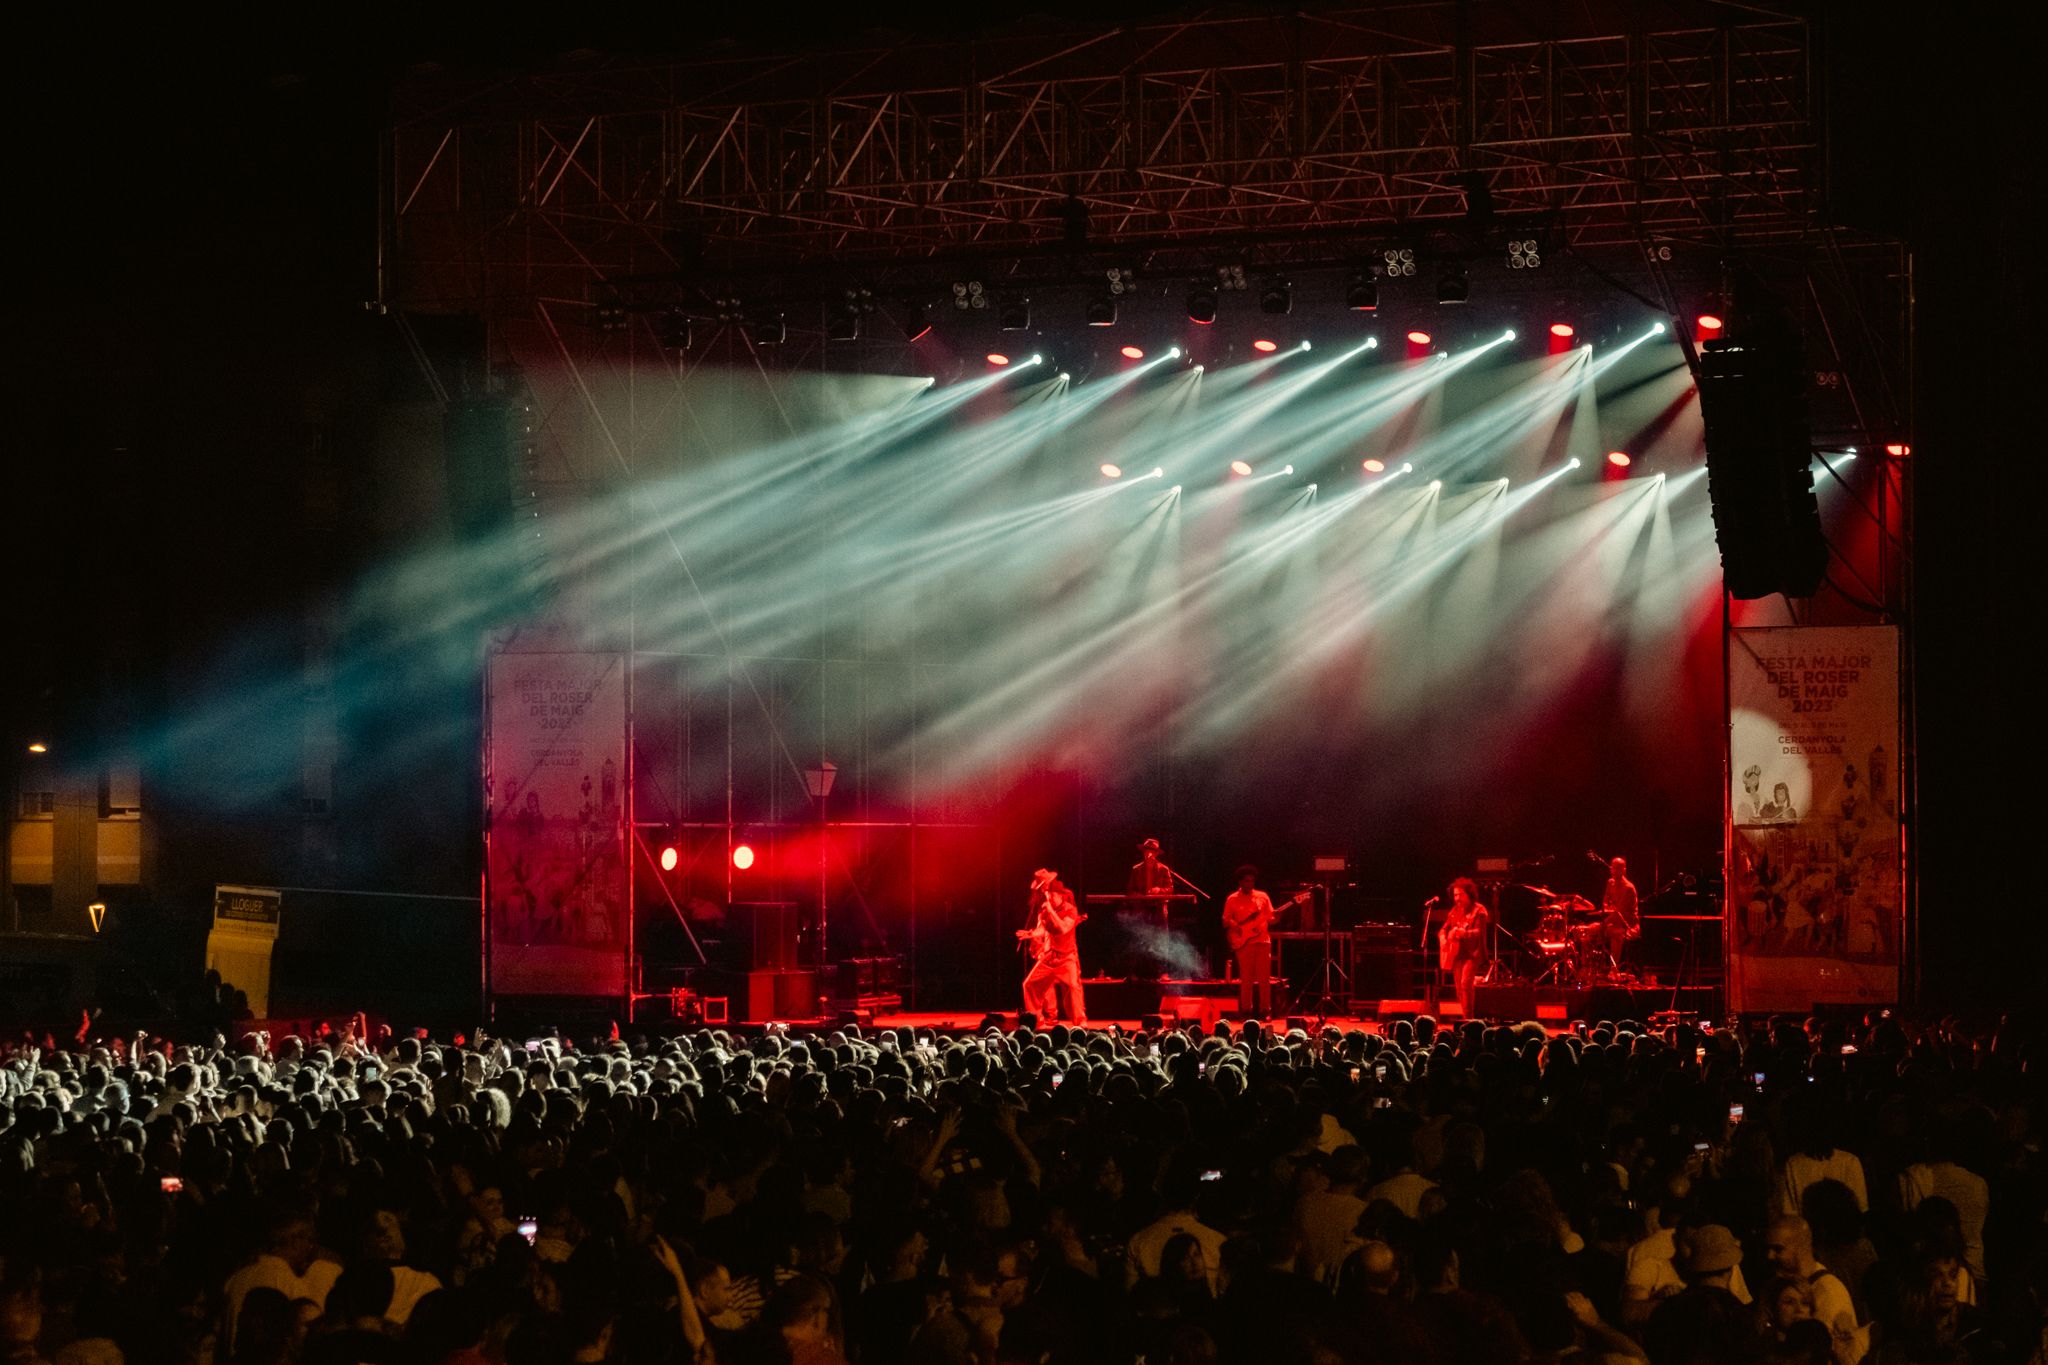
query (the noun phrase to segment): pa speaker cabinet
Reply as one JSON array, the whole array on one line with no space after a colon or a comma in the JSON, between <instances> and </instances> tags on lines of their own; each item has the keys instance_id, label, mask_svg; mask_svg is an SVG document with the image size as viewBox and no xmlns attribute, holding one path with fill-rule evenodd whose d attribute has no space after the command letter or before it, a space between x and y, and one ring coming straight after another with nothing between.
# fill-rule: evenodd
<instances>
[{"instance_id":1,"label":"pa speaker cabinet","mask_svg":"<svg viewBox=\"0 0 2048 1365\"><path fill-rule=\"evenodd\" d=\"M736 994L740 1021L751 1023L814 1018L818 1014L814 971L797 971L751 971L744 973L740 989Z\"/></svg>"},{"instance_id":2,"label":"pa speaker cabinet","mask_svg":"<svg viewBox=\"0 0 2048 1365\"><path fill-rule=\"evenodd\" d=\"M1535 990L1532 985L1524 983L1505 985L1478 984L1474 987L1476 1016L1481 1018L1515 1021L1533 1020L1536 1016Z\"/></svg>"}]
</instances>

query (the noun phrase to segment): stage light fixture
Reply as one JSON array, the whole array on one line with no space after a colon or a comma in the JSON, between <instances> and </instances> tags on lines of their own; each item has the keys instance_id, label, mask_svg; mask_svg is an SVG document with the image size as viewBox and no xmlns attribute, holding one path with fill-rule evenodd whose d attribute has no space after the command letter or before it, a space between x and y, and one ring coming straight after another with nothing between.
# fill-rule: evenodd
<instances>
[{"instance_id":1,"label":"stage light fixture","mask_svg":"<svg viewBox=\"0 0 2048 1365\"><path fill-rule=\"evenodd\" d=\"M735 296L722 296L713 300L713 308L716 321L722 325L735 324L743 321L741 301Z\"/></svg>"},{"instance_id":2,"label":"stage light fixture","mask_svg":"<svg viewBox=\"0 0 2048 1365\"><path fill-rule=\"evenodd\" d=\"M1278 343L1262 338L1253 340L1252 345L1254 350L1264 353L1272 353L1278 349Z\"/></svg>"},{"instance_id":3,"label":"stage light fixture","mask_svg":"<svg viewBox=\"0 0 2048 1365\"><path fill-rule=\"evenodd\" d=\"M1379 458L1367 458L1362 463L1362 467L1367 473L1376 474L1384 472L1386 466Z\"/></svg>"},{"instance_id":4,"label":"stage light fixture","mask_svg":"<svg viewBox=\"0 0 2048 1365\"><path fill-rule=\"evenodd\" d=\"M1038 365L1043 363L1043 358L1042 354L1034 353L1026 363L1030 365Z\"/></svg>"},{"instance_id":5,"label":"stage light fixture","mask_svg":"<svg viewBox=\"0 0 2048 1365\"><path fill-rule=\"evenodd\" d=\"M1309 339L1304 339L1298 344L1297 349L1303 352L1311 351L1312 345Z\"/></svg>"},{"instance_id":6,"label":"stage light fixture","mask_svg":"<svg viewBox=\"0 0 2048 1365\"><path fill-rule=\"evenodd\" d=\"M1284 467L1282 471L1284 475L1292 475L1295 471L1295 467L1291 464L1289 464Z\"/></svg>"},{"instance_id":7,"label":"stage light fixture","mask_svg":"<svg viewBox=\"0 0 2048 1365\"><path fill-rule=\"evenodd\" d=\"M1259 306L1262 313L1274 316L1285 315L1291 312L1291 287L1285 280L1274 279L1268 282L1261 291L1259 299Z\"/></svg>"},{"instance_id":8,"label":"stage light fixture","mask_svg":"<svg viewBox=\"0 0 2048 1365\"><path fill-rule=\"evenodd\" d=\"M1241 460L1236 460L1231 462L1230 468L1232 473L1240 477L1250 476L1254 469L1248 462Z\"/></svg>"},{"instance_id":9,"label":"stage light fixture","mask_svg":"<svg viewBox=\"0 0 2048 1365\"><path fill-rule=\"evenodd\" d=\"M1540 244L1536 238L1509 239L1506 263L1509 269L1533 269L1541 266Z\"/></svg>"},{"instance_id":10,"label":"stage light fixture","mask_svg":"<svg viewBox=\"0 0 2048 1365\"><path fill-rule=\"evenodd\" d=\"M733 849L731 857L733 867L742 871L750 870L756 863L756 854L751 845L744 843L739 843Z\"/></svg>"},{"instance_id":11,"label":"stage light fixture","mask_svg":"<svg viewBox=\"0 0 2048 1365\"><path fill-rule=\"evenodd\" d=\"M1577 457L1572 457L1568 462L1568 468L1577 469L1581 467L1581 460Z\"/></svg>"},{"instance_id":12,"label":"stage light fixture","mask_svg":"<svg viewBox=\"0 0 2048 1365\"><path fill-rule=\"evenodd\" d=\"M933 325L930 319L927 307L921 303L905 304L902 314L900 325L905 341L914 343L922 339L930 333Z\"/></svg>"},{"instance_id":13,"label":"stage light fixture","mask_svg":"<svg viewBox=\"0 0 2048 1365\"><path fill-rule=\"evenodd\" d=\"M1375 311L1378 305L1378 291L1376 278L1366 272L1359 272L1351 277L1345 292L1346 307L1354 311Z\"/></svg>"},{"instance_id":14,"label":"stage light fixture","mask_svg":"<svg viewBox=\"0 0 2048 1365\"><path fill-rule=\"evenodd\" d=\"M1164 476L1164 472L1162 467L1155 467L1149 477L1158 478Z\"/></svg>"},{"instance_id":15,"label":"stage light fixture","mask_svg":"<svg viewBox=\"0 0 2048 1365\"><path fill-rule=\"evenodd\" d=\"M1412 330L1407 333L1407 340L1412 344L1418 346L1429 346L1433 339L1429 333L1419 330Z\"/></svg>"},{"instance_id":16,"label":"stage light fixture","mask_svg":"<svg viewBox=\"0 0 2048 1365\"><path fill-rule=\"evenodd\" d=\"M1029 299L1013 299L1003 302L998 309L998 329L1005 331L1017 331L1028 330L1031 324L1031 315Z\"/></svg>"},{"instance_id":17,"label":"stage light fixture","mask_svg":"<svg viewBox=\"0 0 2048 1365\"><path fill-rule=\"evenodd\" d=\"M996 367L1007 367L1011 362L1010 357L1002 353L988 353L986 359L989 364Z\"/></svg>"},{"instance_id":18,"label":"stage light fixture","mask_svg":"<svg viewBox=\"0 0 2048 1365\"><path fill-rule=\"evenodd\" d=\"M954 307L958 310L974 309L979 310L988 308L989 302L983 281L975 280L953 282L951 286Z\"/></svg>"},{"instance_id":19,"label":"stage light fixture","mask_svg":"<svg viewBox=\"0 0 2048 1365\"><path fill-rule=\"evenodd\" d=\"M1551 324L1549 330L1552 335L1562 339L1568 339L1575 335L1575 329L1572 324L1560 322Z\"/></svg>"},{"instance_id":20,"label":"stage light fixture","mask_svg":"<svg viewBox=\"0 0 2048 1365\"><path fill-rule=\"evenodd\" d=\"M1099 471L1104 477L1114 480L1121 479L1123 475L1122 468L1112 463L1105 463L1099 466Z\"/></svg>"},{"instance_id":21,"label":"stage light fixture","mask_svg":"<svg viewBox=\"0 0 2048 1365\"><path fill-rule=\"evenodd\" d=\"M1696 319L1696 327L1701 332L1720 332L1724 326L1723 319L1717 315L1709 313L1702 313Z\"/></svg>"},{"instance_id":22,"label":"stage light fixture","mask_svg":"<svg viewBox=\"0 0 2048 1365\"><path fill-rule=\"evenodd\" d=\"M1104 295L1090 300L1086 307L1085 314L1086 325L1093 327L1110 327L1116 324L1118 316L1118 307L1116 298Z\"/></svg>"},{"instance_id":23,"label":"stage light fixture","mask_svg":"<svg viewBox=\"0 0 2048 1365\"><path fill-rule=\"evenodd\" d=\"M858 340L860 335L860 319L858 314L836 306L825 323L825 339L829 342L849 342Z\"/></svg>"},{"instance_id":24,"label":"stage light fixture","mask_svg":"<svg viewBox=\"0 0 2048 1365\"><path fill-rule=\"evenodd\" d=\"M692 337L689 317L678 308L667 308L657 315L654 327L657 344L664 350L675 352L687 351L691 347Z\"/></svg>"},{"instance_id":25,"label":"stage light fixture","mask_svg":"<svg viewBox=\"0 0 2048 1365\"><path fill-rule=\"evenodd\" d=\"M1412 248L1386 248L1382 253L1385 274L1390 278L1415 276L1417 269L1415 257Z\"/></svg>"},{"instance_id":26,"label":"stage light fixture","mask_svg":"<svg viewBox=\"0 0 2048 1365\"><path fill-rule=\"evenodd\" d=\"M1440 491L1442 487L1442 480L1432 480L1428 485L1429 490L1435 492Z\"/></svg>"},{"instance_id":27,"label":"stage light fixture","mask_svg":"<svg viewBox=\"0 0 2048 1365\"><path fill-rule=\"evenodd\" d=\"M1441 305L1461 305L1468 301L1469 293L1469 281L1463 266L1451 264L1443 267L1440 273L1436 290L1437 302Z\"/></svg>"},{"instance_id":28,"label":"stage light fixture","mask_svg":"<svg viewBox=\"0 0 2048 1365\"><path fill-rule=\"evenodd\" d=\"M1910 443L1886 443L1885 450L1887 454L1897 457L1908 456L1913 452Z\"/></svg>"},{"instance_id":29,"label":"stage light fixture","mask_svg":"<svg viewBox=\"0 0 2048 1365\"><path fill-rule=\"evenodd\" d=\"M1119 349L1119 354L1129 360L1142 360L1146 354L1141 347L1134 345L1125 345Z\"/></svg>"},{"instance_id":30,"label":"stage light fixture","mask_svg":"<svg viewBox=\"0 0 2048 1365\"><path fill-rule=\"evenodd\" d=\"M46 743L39 741L33 741L28 744L27 748L29 753L36 754L45 754L49 751Z\"/></svg>"},{"instance_id":31,"label":"stage light fixture","mask_svg":"<svg viewBox=\"0 0 2048 1365\"><path fill-rule=\"evenodd\" d=\"M1057 379L1062 382L1067 382L1071 380L1071 373L1063 371L1057 375Z\"/></svg>"},{"instance_id":32,"label":"stage light fixture","mask_svg":"<svg viewBox=\"0 0 2048 1365\"><path fill-rule=\"evenodd\" d=\"M1608 463L1617 468L1628 468L1632 463L1632 458L1627 452L1619 450L1609 451L1606 457Z\"/></svg>"},{"instance_id":33,"label":"stage light fixture","mask_svg":"<svg viewBox=\"0 0 2048 1365\"><path fill-rule=\"evenodd\" d=\"M756 347L779 346L785 342L787 333L784 315L779 312L753 320L749 327L749 338Z\"/></svg>"},{"instance_id":34,"label":"stage light fixture","mask_svg":"<svg viewBox=\"0 0 2048 1365\"><path fill-rule=\"evenodd\" d=\"M625 330L629 324L623 302L615 295L609 295L594 303L595 320L600 332L613 333Z\"/></svg>"},{"instance_id":35,"label":"stage light fixture","mask_svg":"<svg viewBox=\"0 0 2048 1365\"><path fill-rule=\"evenodd\" d=\"M1201 325L1213 324L1217 315L1218 299L1216 287L1203 283L1191 287L1186 300L1187 316L1191 322Z\"/></svg>"},{"instance_id":36,"label":"stage light fixture","mask_svg":"<svg viewBox=\"0 0 2048 1365\"><path fill-rule=\"evenodd\" d=\"M1667 329L1665 323L1661 321L1654 323L1650 330L1652 335L1662 335Z\"/></svg>"},{"instance_id":37,"label":"stage light fixture","mask_svg":"<svg viewBox=\"0 0 2048 1365\"><path fill-rule=\"evenodd\" d=\"M679 850L673 845L669 845L662 848L659 855L659 864L663 872L673 872L677 866L679 861Z\"/></svg>"},{"instance_id":38,"label":"stage light fixture","mask_svg":"<svg viewBox=\"0 0 2048 1365\"><path fill-rule=\"evenodd\" d=\"M1376 336L1369 336L1364 343L1364 350L1377 349L1379 344Z\"/></svg>"},{"instance_id":39,"label":"stage light fixture","mask_svg":"<svg viewBox=\"0 0 2048 1365\"><path fill-rule=\"evenodd\" d=\"M1171 495L1177 496L1182 492L1182 485L1173 485L1169 491Z\"/></svg>"},{"instance_id":40,"label":"stage light fixture","mask_svg":"<svg viewBox=\"0 0 2048 1365\"><path fill-rule=\"evenodd\" d=\"M1516 339L1516 332L1514 328L1509 328L1504 331L1502 338L1503 341L1511 341Z\"/></svg>"},{"instance_id":41,"label":"stage light fixture","mask_svg":"<svg viewBox=\"0 0 2048 1365\"><path fill-rule=\"evenodd\" d=\"M1399 472L1404 473L1411 473L1413 468L1411 463L1404 463L1400 468Z\"/></svg>"},{"instance_id":42,"label":"stage light fixture","mask_svg":"<svg viewBox=\"0 0 2048 1365\"><path fill-rule=\"evenodd\" d=\"M1216 273L1218 289L1226 291L1237 292L1247 291L1248 286L1244 268L1238 264L1217 267Z\"/></svg>"},{"instance_id":43,"label":"stage light fixture","mask_svg":"<svg viewBox=\"0 0 2048 1365\"><path fill-rule=\"evenodd\" d=\"M1183 354L1182 349L1177 346L1169 348L1168 358L1180 358Z\"/></svg>"}]
</instances>

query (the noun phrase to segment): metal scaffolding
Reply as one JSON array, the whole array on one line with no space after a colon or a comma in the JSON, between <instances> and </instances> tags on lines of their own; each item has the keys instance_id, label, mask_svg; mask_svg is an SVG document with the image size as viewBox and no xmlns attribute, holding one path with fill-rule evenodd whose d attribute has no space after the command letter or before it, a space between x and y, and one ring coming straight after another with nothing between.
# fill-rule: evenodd
<instances>
[{"instance_id":1,"label":"metal scaffolding","mask_svg":"<svg viewBox=\"0 0 2048 1365\"><path fill-rule=\"evenodd\" d=\"M595 58L509 80L422 75L399 90L387 146L382 297L399 306L519 310L537 296L580 297L593 281L643 274L1019 252L1091 244L1283 245L1360 232L1399 237L1489 219L1524 223L1581 249L1666 240L1731 244L1800 239L1812 230L1821 185L1812 33L1803 18L1709 0L1544 8L1475 0L1437 0L1285 16L1214 16L1096 30L1041 28L963 42L921 39L803 55L715 53L661 63Z\"/></svg>"}]
</instances>

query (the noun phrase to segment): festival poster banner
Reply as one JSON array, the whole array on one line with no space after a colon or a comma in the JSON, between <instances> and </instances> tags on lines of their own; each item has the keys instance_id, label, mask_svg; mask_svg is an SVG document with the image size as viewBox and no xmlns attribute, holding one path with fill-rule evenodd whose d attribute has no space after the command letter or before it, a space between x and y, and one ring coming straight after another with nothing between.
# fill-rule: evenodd
<instances>
[{"instance_id":1,"label":"festival poster banner","mask_svg":"<svg viewBox=\"0 0 2048 1365\"><path fill-rule=\"evenodd\" d=\"M488 668L489 725L487 795L490 805L487 868L490 991L495 995L622 995L625 989L628 892L624 795L626 708L624 661L617 653L493 653Z\"/></svg>"},{"instance_id":2,"label":"festival poster banner","mask_svg":"<svg viewBox=\"0 0 2048 1365\"><path fill-rule=\"evenodd\" d=\"M1890 1003L1898 998L1903 895L1898 789L1899 684L1897 631L1889 626L1756 628L1732 630L1729 647L1730 748L1729 987L1731 1008L1741 1012L1805 1011L1817 1004Z\"/></svg>"}]
</instances>

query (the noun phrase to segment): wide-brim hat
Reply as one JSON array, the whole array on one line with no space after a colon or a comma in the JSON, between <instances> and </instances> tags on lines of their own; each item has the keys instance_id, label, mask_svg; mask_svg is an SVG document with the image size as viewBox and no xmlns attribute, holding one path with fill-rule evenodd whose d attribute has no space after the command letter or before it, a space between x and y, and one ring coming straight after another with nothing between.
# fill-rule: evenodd
<instances>
[{"instance_id":1,"label":"wide-brim hat","mask_svg":"<svg viewBox=\"0 0 2048 1365\"><path fill-rule=\"evenodd\" d=\"M1160 842L1155 838L1147 838L1140 843L1138 847L1143 851L1158 851L1160 848Z\"/></svg>"},{"instance_id":2,"label":"wide-brim hat","mask_svg":"<svg viewBox=\"0 0 2048 1365\"><path fill-rule=\"evenodd\" d=\"M1057 879L1059 874L1054 870L1041 867L1033 873L1031 887L1035 890Z\"/></svg>"}]
</instances>

